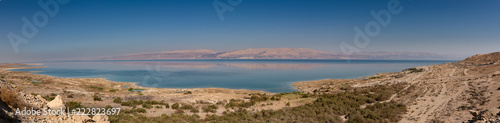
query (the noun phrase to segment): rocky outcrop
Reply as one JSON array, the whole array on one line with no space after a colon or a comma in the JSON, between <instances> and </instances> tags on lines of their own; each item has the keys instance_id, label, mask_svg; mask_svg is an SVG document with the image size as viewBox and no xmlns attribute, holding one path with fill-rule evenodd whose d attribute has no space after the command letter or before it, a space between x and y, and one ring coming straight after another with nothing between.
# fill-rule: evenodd
<instances>
[{"instance_id":1,"label":"rocky outcrop","mask_svg":"<svg viewBox=\"0 0 500 123\"><path fill-rule=\"evenodd\" d=\"M97 123L109 123L108 118L108 116L104 115L97 115L93 117L92 120Z\"/></svg>"},{"instance_id":2,"label":"rocky outcrop","mask_svg":"<svg viewBox=\"0 0 500 123\"><path fill-rule=\"evenodd\" d=\"M65 109L65 107L61 97L58 95L51 101L52 102L47 103L47 106L51 109Z\"/></svg>"},{"instance_id":3,"label":"rocky outcrop","mask_svg":"<svg viewBox=\"0 0 500 123\"><path fill-rule=\"evenodd\" d=\"M471 110L468 112L474 116L470 122L479 123L500 123L500 109L496 108L491 108L493 109L490 109L482 111L477 111Z\"/></svg>"},{"instance_id":4,"label":"rocky outcrop","mask_svg":"<svg viewBox=\"0 0 500 123\"><path fill-rule=\"evenodd\" d=\"M11 106L5 105L0 99L0 123L7 122L15 122L19 121L24 122L44 122L51 123L77 123L90 122L105 123L109 123L108 116L104 115L97 115L92 118L86 115L54 115L14 115L15 111ZM50 102L48 102L43 98L39 95L36 96L22 92L17 92L18 97L21 101L25 103L27 108L31 108L32 107L36 110L42 110L47 108L54 109L65 109L64 101L62 99L59 95L55 97L55 99ZM17 88L11 84L0 78L0 88L4 88L15 91Z\"/></svg>"}]
</instances>

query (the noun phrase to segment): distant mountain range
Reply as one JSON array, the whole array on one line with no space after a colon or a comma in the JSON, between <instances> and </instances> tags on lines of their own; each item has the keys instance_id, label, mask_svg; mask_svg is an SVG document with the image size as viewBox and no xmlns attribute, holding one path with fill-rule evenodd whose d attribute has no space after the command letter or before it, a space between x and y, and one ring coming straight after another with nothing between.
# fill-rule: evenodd
<instances>
[{"instance_id":1,"label":"distant mountain range","mask_svg":"<svg viewBox=\"0 0 500 123\"><path fill-rule=\"evenodd\" d=\"M157 52L149 52L145 53L129 54L106 57L95 59L98 60L157 60L180 59L381 59L404 60L435 60L450 59L449 57L433 53L417 52L366 52L354 53L350 55L347 55L343 53L335 53L310 49L302 48L258 48L256 49L249 49L230 51L216 51L203 49L197 50L180 50Z\"/></svg>"}]
</instances>

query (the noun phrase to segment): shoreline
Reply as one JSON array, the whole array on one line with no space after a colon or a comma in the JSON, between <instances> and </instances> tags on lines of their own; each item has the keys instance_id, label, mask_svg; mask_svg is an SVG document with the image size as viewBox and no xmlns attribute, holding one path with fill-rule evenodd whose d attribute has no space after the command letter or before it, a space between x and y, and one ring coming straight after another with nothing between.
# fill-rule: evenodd
<instances>
[{"instance_id":1,"label":"shoreline","mask_svg":"<svg viewBox=\"0 0 500 123\"><path fill-rule=\"evenodd\" d=\"M29 64L19 63L11 63L14 64L21 64L17 66L12 66L12 68L0 68L1 69L3 69L7 71L16 72L27 72L28 74L35 75L45 76L49 78L69 79L92 79L103 80L103 82L118 83L123 83L127 86L129 87L133 87L139 89L163 89L170 90L174 89L178 90L181 89L185 90L194 89L192 90L201 89L223 89L239 91L249 91L262 92L271 94L275 94L273 92L269 92L260 90L242 89L221 88L214 87L208 88L163 88L147 87L136 85L139 83L135 82L125 82L113 81L106 78L84 78L64 77L57 77L49 75L41 74L36 74L36 72L41 72L39 71L12 71L10 70L17 69L23 69L42 68L47 68L47 66L41 66L44 64L40 63ZM28 67L17 67L19 66L23 66L26 65L36 65L38 66ZM292 82L295 83L297 82Z\"/></svg>"},{"instance_id":2,"label":"shoreline","mask_svg":"<svg viewBox=\"0 0 500 123\"><path fill-rule=\"evenodd\" d=\"M99 79L106 80L102 82L114 82L131 84L133 84L129 86L134 86L135 88L162 89L193 89L220 89L237 90L241 90L252 91L268 93L272 94L279 93L287 93L285 92L271 92L263 90L244 89L238 89L219 87L208 87L182 88L183 87L178 88L164 87L166 88L150 87L140 86L138 82L125 82L109 80L108 78L86 78L64 77L57 77L49 75L43 74L39 74L35 73L41 71L26 71L24 72L29 72L29 74L42 75L49 77L57 78L76 79ZM292 91L289 92L299 91L306 92L301 89L302 88L300 83L312 83L320 81L326 81L330 80L341 81L350 81L367 78L374 76L378 74L383 74L382 72L380 73L376 73L371 75L352 78L336 79L329 78L319 79L296 81L287 82L285 86L289 86ZM6 69L6 70L15 69L21 69L40 68L45 68L49 66L40 66L45 64L41 63L11 63L13 64L17 64L19 65L17 66L13 66L13 68ZM419 60L422 61L446 61L446 63L453 62L452 60ZM18 67L18 66L22 66L25 65L36 65L38 66L26 67ZM395 60L398 61L415 61L413 60ZM122 60L125 61L130 61L128 60ZM393 71L396 72L400 72L398 71ZM389 72L384 72L387 73Z\"/></svg>"}]
</instances>

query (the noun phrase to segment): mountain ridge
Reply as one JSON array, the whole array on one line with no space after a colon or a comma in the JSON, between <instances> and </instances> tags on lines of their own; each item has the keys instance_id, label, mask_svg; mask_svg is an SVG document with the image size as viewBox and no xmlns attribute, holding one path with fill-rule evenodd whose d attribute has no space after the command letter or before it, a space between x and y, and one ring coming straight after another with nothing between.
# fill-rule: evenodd
<instances>
[{"instance_id":1,"label":"mountain ridge","mask_svg":"<svg viewBox=\"0 0 500 123\"><path fill-rule=\"evenodd\" d=\"M385 51L373 52L366 52L352 53L351 55L347 55L343 53L339 53L323 51L305 48L250 48L246 49L229 51L217 51L205 49L191 50L178 50L155 52L149 52L129 54L120 55L105 57L98 58L94 60L157 60L180 59L365 59L396 60L437 60L450 59L449 57L441 55L435 53L421 52L389 52Z\"/></svg>"}]
</instances>

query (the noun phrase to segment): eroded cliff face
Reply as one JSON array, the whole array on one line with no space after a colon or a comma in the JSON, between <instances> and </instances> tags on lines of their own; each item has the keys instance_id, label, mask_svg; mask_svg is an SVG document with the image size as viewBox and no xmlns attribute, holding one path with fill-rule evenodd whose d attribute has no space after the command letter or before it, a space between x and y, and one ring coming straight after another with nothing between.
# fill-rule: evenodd
<instances>
[{"instance_id":1,"label":"eroded cliff face","mask_svg":"<svg viewBox=\"0 0 500 123\"><path fill-rule=\"evenodd\" d=\"M500 104L500 65L500 52L490 54L476 55L455 63L448 63L437 65L423 66L409 69L393 73L382 73L369 77L357 79L341 80L323 80L295 83L294 86L304 92L315 93L334 93L342 90L345 86L358 87L370 86L380 84L408 83L406 88L400 92L392 96L390 100L392 100L403 103L408 106L408 112L402 116L401 122L429 122L434 121L457 122L479 121L492 122L500 122L499 108Z\"/></svg>"}]
</instances>

